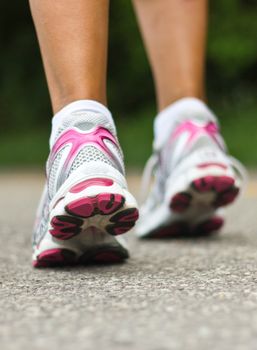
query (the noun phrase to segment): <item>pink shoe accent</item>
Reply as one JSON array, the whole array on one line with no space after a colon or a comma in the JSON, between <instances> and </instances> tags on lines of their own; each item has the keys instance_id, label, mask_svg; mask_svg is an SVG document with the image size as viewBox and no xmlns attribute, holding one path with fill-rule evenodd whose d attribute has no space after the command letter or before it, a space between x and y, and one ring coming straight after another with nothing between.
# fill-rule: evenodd
<instances>
[{"instance_id":1,"label":"pink shoe accent","mask_svg":"<svg viewBox=\"0 0 257 350\"><path fill-rule=\"evenodd\" d=\"M208 196L207 199L206 206L211 205L215 208L227 205L233 202L238 195L240 189L236 187L234 178L227 176L205 176L197 179L192 182L190 187L192 187L187 190L190 192L180 192L174 195L170 203L170 209L177 213L182 213L189 209L190 205L194 205L193 201L194 197L194 190L200 194L204 194L209 192L215 194L215 198L212 202L208 202ZM203 195L203 201L206 199Z\"/></svg>"},{"instance_id":2,"label":"pink shoe accent","mask_svg":"<svg viewBox=\"0 0 257 350\"><path fill-rule=\"evenodd\" d=\"M122 195L118 194L113 194L105 193L107 194L102 193L102 194L98 196L98 208L102 214L103 213L104 215L108 215L113 213L120 209L123 205L125 201L125 199Z\"/></svg>"},{"instance_id":3,"label":"pink shoe accent","mask_svg":"<svg viewBox=\"0 0 257 350\"><path fill-rule=\"evenodd\" d=\"M165 227L161 227L158 229L157 229L148 236L148 238L158 239L173 238L179 237L184 235L186 230L186 226L184 223L178 222L176 223L174 223L169 226Z\"/></svg>"},{"instance_id":4,"label":"pink shoe accent","mask_svg":"<svg viewBox=\"0 0 257 350\"><path fill-rule=\"evenodd\" d=\"M95 215L108 215L117 213L109 219L110 223L105 228L107 232L113 235L118 235L126 232L132 228L139 216L137 208L130 208L119 211L123 206L125 202L125 198L121 194L102 193L94 197L85 197L74 201L68 204L65 208L66 212L73 216L63 215L55 216L51 221L52 228L49 232L56 238L62 240L70 239L81 232L84 220Z\"/></svg>"},{"instance_id":5,"label":"pink shoe accent","mask_svg":"<svg viewBox=\"0 0 257 350\"><path fill-rule=\"evenodd\" d=\"M205 176L207 177L200 178L192 182L192 186L196 191L200 193L204 193L210 191L215 192L217 196L212 205L216 208L230 204L235 200L239 193L239 188L235 186L235 182L234 178L227 176Z\"/></svg>"},{"instance_id":6,"label":"pink shoe accent","mask_svg":"<svg viewBox=\"0 0 257 350\"><path fill-rule=\"evenodd\" d=\"M203 163L197 166L197 167L202 169L203 168L213 167L213 166L221 168L225 170L228 168L225 164L218 163L212 162L208 163Z\"/></svg>"},{"instance_id":7,"label":"pink shoe accent","mask_svg":"<svg viewBox=\"0 0 257 350\"><path fill-rule=\"evenodd\" d=\"M104 264L110 264L119 263L123 261L123 258L118 254L114 252L109 251L103 252L105 251L101 252L100 252L94 256L94 259L93 259L95 263Z\"/></svg>"},{"instance_id":8,"label":"pink shoe accent","mask_svg":"<svg viewBox=\"0 0 257 350\"><path fill-rule=\"evenodd\" d=\"M196 179L193 183L194 188L199 192L206 192L211 191L214 183L214 177L212 176L205 176L207 177Z\"/></svg>"},{"instance_id":9,"label":"pink shoe accent","mask_svg":"<svg viewBox=\"0 0 257 350\"><path fill-rule=\"evenodd\" d=\"M231 204L235 200L239 193L239 189L235 187L234 187L222 193L220 193L216 200L214 204L216 208L217 207L226 206L226 205Z\"/></svg>"},{"instance_id":10,"label":"pink shoe accent","mask_svg":"<svg viewBox=\"0 0 257 350\"><path fill-rule=\"evenodd\" d=\"M211 233L216 232L221 229L224 224L224 219L220 217L214 217L210 219L209 219L195 227L193 231L194 235L208 235Z\"/></svg>"},{"instance_id":11,"label":"pink shoe accent","mask_svg":"<svg viewBox=\"0 0 257 350\"><path fill-rule=\"evenodd\" d=\"M177 222L173 223L169 226L159 228L149 234L146 238L160 239L171 238L196 238L204 236L207 236L212 233L216 232L221 229L224 224L223 218L219 217L213 217L201 223L196 226L191 228L188 223L184 221L182 222Z\"/></svg>"},{"instance_id":12,"label":"pink shoe accent","mask_svg":"<svg viewBox=\"0 0 257 350\"><path fill-rule=\"evenodd\" d=\"M172 199L170 204L170 208L175 212L181 213L188 209L188 208L190 205L192 198L192 197L189 193L185 192L179 192L181 193L177 193Z\"/></svg>"},{"instance_id":13,"label":"pink shoe accent","mask_svg":"<svg viewBox=\"0 0 257 350\"><path fill-rule=\"evenodd\" d=\"M60 215L52 218L51 223L52 229L49 230L50 234L54 236L56 238L62 240L67 240L77 235L81 232L81 227L83 223L83 220L74 217L62 215Z\"/></svg>"},{"instance_id":14,"label":"pink shoe accent","mask_svg":"<svg viewBox=\"0 0 257 350\"><path fill-rule=\"evenodd\" d=\"M69 191L71 193L78 193L89 187L94 186L111 186L113 185L113 181L111 179L103 178L96 178L92 179L86 180L72 187Z\"/></svg>"},{"instance_id":15,"label":"pink shoe accent","mask_svg":"<svg viewBox=\"0 0 257 350\"><path fill-rule=\"evenodd\" d=\"M109 215L117 211L124 205L125 199L122 195L118 194L106 193L102 193L94 197L87 197L76 200L68 204L64 209L71 215L78 216L84 218L88 218L93 216L97 214L104 215Z\"/></svg>"},{"instance_id":16,"label":"pink shoe accent","mask_svg":"<svg viewBox=\"0 0 257 350\"><path fill-rule=\"evenodd\" d=\"M51 168L51 164L54 160L57 154L61 149L67 145L71 146L69 153L66 160L64 164L64 169L67 169L71 164L81 149L86 145L92 145L96 147L109 156L113 159L115 158L103 140L108 140L112 142L117 148L117 142L114 136L106 129L102 127L96 127L93 131L89 132L82 132L75 129L70 129L63 133L61 135L57 140L54 145L51 152L49 165Z\"/></svg>"},{"instance_id":17,"label":"pink shoe accent","mask_svg":"<svg viewBox=\"0 0 257 350\"><path fill-rule=\"evenodd\" d=\"M128 213L125 213L125 216L123 212L123 214L124 215L119 217L119 222L121 222L122 224L122 222L126 223L127 222L132 222L130 221L134 222L137 221L139 217L139 213L137 209L135 211L134 209Z\"/></svg>"},{"instance_id":18,"label":"pink shoe accent","mask_svg":"<svg viewBox=\"0 0 257 350\"><path fill-rule=\"evenodd\" d=\"M67 249L55 248L57 249L53 249L49 250L43 252L38 256L36 261L33 261L33 266L36 267L47 267L61 265L69 265L74 263L75 262L75 258L76 256L74 252Z\"/></svg>"},{"instance_id":19,"label":"pink shoe accent","mask_svg":"<svg viewBox=\"0 0 257 350\"><path fill-rule=\"evenodd\" d=\"M67 205L65 209L69 214L74 215L85 218L88 218L94 215L95 205L93 198L91 198L87 197L87 198L78 199L78 200L72 202L68 205Z\"/></svg>"},{"instance_id":20,"label":"pink shoe accent","mask_svg":"<svg viewBox=\"0 0 257 350\"><path fill-rule=\"evenodd\" d=\"M199 192L205 192L213 190L219 193L224 191L230 188L234 185L235 181L232 177L224 176L207 176L200 178L193 181L193 188Z\"/></svg>"},{"instance_id":21,"label":"pink shoe accent","mask_svg":"<svg viewBox=\"0 0 257 350\"><path fill-rule=\"evenodd\" d=\"M91 251L87 251L79 258L79 262L84 265L91 264L114 264L123 262L123 261L129 257L127 251L116 247L96 247L95 250Z\"/></svg>"},{"instance_id":22,"label":"pink shoe accent","mask_svg":"<svg viewBox=\"0 0 257 350\"><path fill-rule=\"evenodd\" d=\"M124 233L128 231L134 226L136 221L138 220L139 214L138 210L135 208L130 208L122 211L114 215L110 220L113 224L111 224L107 225L106 230L106 231L112 235L119 235Z\"/></svg>"},{"instance_id":23,"label":"pink shoe accent","mask_svg":"<svg viewBox=\"0 0 257 350\"><path fill-rule=\"evenodd\" d=\"M130 226L120 226L114 227L112 231L112 235L117 236L125 233L131 229L134 225L134 224Z\"/></svg>"},{"instance_id":24,"label":"pink shoe accent","mask_svg":"<svg viewBox=\"0 0 257 350\"><path fill-rule=\"evenodd\" d=\"M218 138L219 129L217 125L213 122L210 122L205 125L198 125L195 123L191 121L184 121L186 122L180 124L175 130L172 134L171 137L170 141L173 142L180 136L184 133L188 133L189 137L187 142L187 146L190 146L196 138L202 135L206 134L211 138L223 149L223 145L220 142Z\"/></svg>"}]
</instances>

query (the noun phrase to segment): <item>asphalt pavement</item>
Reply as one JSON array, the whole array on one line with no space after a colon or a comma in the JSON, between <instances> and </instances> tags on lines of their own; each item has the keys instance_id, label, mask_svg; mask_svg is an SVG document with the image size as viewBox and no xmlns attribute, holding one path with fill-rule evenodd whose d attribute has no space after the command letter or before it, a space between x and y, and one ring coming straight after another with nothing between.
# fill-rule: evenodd
<instances>
[{"instance_id":1,"label":"asphalt pavement","mask_svg":"<svg viewBox=\"0 0 257 350\"><path fill-rule=\"evenodd\" d=\"M34 349L72 349L81 350L94 349L114 350L118 349L161 350L217 350L257 350L257 175L253 174L245 195L227 212L227 225L219 236L207 239L155 241L139 241L130 233L131 258L126 264L109 266L73 267L49 269L32 269L31 264L31 230L36 206L43 185L44 177L40 171L1 171L0 176L0 191L1 199L0 222L1 247L0 258L0 350ZM138 194L139 175L131 172L129 179L131 190Z\"/></svg>"}]
</instances>

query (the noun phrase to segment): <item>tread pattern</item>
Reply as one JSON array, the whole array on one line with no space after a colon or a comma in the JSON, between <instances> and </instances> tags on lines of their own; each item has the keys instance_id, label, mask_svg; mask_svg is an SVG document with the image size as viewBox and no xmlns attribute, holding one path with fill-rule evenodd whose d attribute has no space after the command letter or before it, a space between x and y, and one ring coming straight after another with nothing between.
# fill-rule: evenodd
<instances>
[{"instance_id":1,"label":"tread pattern","mask_svg":"<svg viewBox=\"0 0 257 350\"><path fill-rule=\"evenodd\" d=\"M119 210L123 206L125 202L125 198L120 194L106 193L102 193L94 197L85 197L74 201L68 204L65 208L66 212L72 215L84 218L88 218L94 216L98 214L103 215L109 215Z\"/></svg>"},{"instance_id":2,"label":"tread pattern","mask_svg":"<svg viewBox=\"0 0 257 350\"><path fill-rule=\"evenodd\" d=\"M103 246L104 247L99 247L89 252L85 252L79 259L79 262L84 265L91 264L116 264L121 263L129 257L128 253L125 249L117 247L113 247Z\"/></svg>"},{"instance_id":3,"label":"tread pattern","mask_svg":"<svg viewBox=\"0 0 257 350\"><path fill-rule=\"evenodd\" d=\"M37 260L33 261L33 266L36 268L57 267L62 266L85 265L98 264L117 264L122 262L129 257L127 250L121 247L116 247L105 246L101 247L97 247L86 252L78 258L76 255L76 253L71 250L67 249L59 248L47 250L41 253L37 258Z\"/></svg>"},{"instance_id":4,"label":"tread pattern","mask_svg":"<svg viewBox=\"0 0 257 350\"><path fill-rule=\"evenodd\" d=\"M161 227L153 231L146 236L142 238L149 239L159 239L168 238L172 239L181 238L192 238L207 237L217 232L221 229L224 224L224 219L218 216L215 216L198 224L192 227L185 221L181 221L175 222L168 226Z\"/></svg>"},{"instance_id":5,"label":"tread pattern","mask_svg":"<svg viewBox=\"0 0 257 350\"><path fill-rule=\"evenodd\" d=\"M51 223L52 228L49 232L56 238L62 240L67 240L77 235L81 232L81 227L83 224L83 220L78 218L66 215L60 215L52 218Z\"/></svg>"},{"instance_id":6,"label":"tread pattern","mask_svg":"<svg viewBox=\"0 0 257 350\"><path fill-rule=\"evenodd\" d=\"M110 222L113 223L106 226L106 231L110 234L116 236L114 235L119 235L124 233L130 230L135 224L139 216L139 211L135 208L130 208L122 211L116 214L112 217L111 216Z\"/></svg>"},{"instance_id":7,"label":"tread pattern","mask_svg":"<svg viewBox=\"0 0 257 350\"><path fill-rule=\"evenodd\" d=\"M76 259L76 254L72 251L68 249L55 248L57 249L53 249L47 250L41 253L37 258L37 260L33 261L33 266L37 268L42 267L52 267L59 266L72 265L75 263Z\"/></svg>"},{"instance_id":8,"label":"tread pattern","mask_svg":"<svg viewBox=\"0 0 257 350\"><path fill-rule=\"evenodd\" d=\"M204 202L207 193L214 194L214 199L211 203L209 197L205 203L207 205L211 205L214 209L231 204L235 200L239 193L239 188L235 185L235 181L232 177L226 176L206 176L197 179L192 182L189 187L187 191L179 192L175 194L172 198L170 203L170 207L174 212L179 213L183 213L190 209L191 205L193 205L193 200L196 193L198 197L202 197Z\"/></svg>"},{"instance_id":9,"label":"tread pattern","mask_svg":"<svg viewBox=\"0 0 257 350\"><path fill-rule=\"evenodd\" d=\"M51 224L52 228L48 231L56 238L62 240L67 240L79 234L82 230L82 226L86 220L97 215L110 216L108 223L104 229L110 234L115 236L118 235L123 234L131 229L135 224L139 216L138 208L127 208L120 210L124 207L125 199L121 194L106 193L102 193L92 197L84 197L76 200L66 205L65 210L68 215L61 215L53 217ZM90 225L95 226L91 220ZM96 221L96 227L97 225L97 219Z\"/></svg>"}]
</instances>

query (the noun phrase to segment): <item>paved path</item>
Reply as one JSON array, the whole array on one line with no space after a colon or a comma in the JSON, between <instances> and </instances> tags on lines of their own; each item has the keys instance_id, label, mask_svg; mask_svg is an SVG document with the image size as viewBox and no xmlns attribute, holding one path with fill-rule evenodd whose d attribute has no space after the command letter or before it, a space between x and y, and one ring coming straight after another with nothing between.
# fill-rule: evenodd
<instances>
[{"instance_id":1,"label":"paved path","mask_svg":"<svg viewBox=\"0 0 257 350\"><path fill-rule=\"evenodd\" d=\"M171 349L180 350L233 350L255 350L257 346L257 183L253 178L246 196L228 212L228 223L223 234L216 238L196 240L182 240L151 242L140 242L131 235L130 240L132 256L128 263L119 266L66 268L62 269L32 270L30 263L30 235L34 211L44 178L38 173L22 174L1 173L0 178L1 210L0 215L1 250L0 259L0 348L4 350L15 349L54 349L95 349L114 350L118 349L161 350ZM138 176L130 176L131 188L136 194L138 189Z\"/></svg>"}]
</instances>

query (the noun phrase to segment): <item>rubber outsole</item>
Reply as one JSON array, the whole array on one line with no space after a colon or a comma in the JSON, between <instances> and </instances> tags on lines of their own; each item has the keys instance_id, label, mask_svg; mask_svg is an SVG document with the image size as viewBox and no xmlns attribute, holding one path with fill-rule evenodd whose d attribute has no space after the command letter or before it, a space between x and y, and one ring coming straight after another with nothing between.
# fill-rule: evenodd
<instances>
[{"instance_id":1,"label":"rubber outsole","mask_svg":"<svg viewBox=\"0 0 257 350\"><path fill-rule=\"evenodd\" d=\"M181 221L175 222L169 225L170 226L160 227L157 229L152 231L146 236L141 238L149 239L153 239L176 238L190 238L207 237L218 232L222 228L224 224L224 219L218 216L216 216L209 219L197 224L198 225L191 226L185 221Z\"/></svg>"},{"instance_id":2,"label":"rubber outsole","mask_svg":"<svg viewBox=\"0 0 257 350\"><path fill-rule=\"evenodd\" d=\"M52 218L51 223L52 228L49 231L53 237L62 240L67 240L81 233L82 227L88 219L91 219L90 225L94 227L94 223L91 218L99 216L110 216L108 219L107 224L104 228L108 233L114 236L126 233L128 231L134 226L139 216L138 208L125 208L125 199L121 194L105 193L101 193L93 197L84 197L73 201L64 207L66 214L68 215L57 215ZM96 218L95 226L97 227L98 218Z\"/></svg>"},{"instance_id":3,"label":"rubber outsole","mask_svg":"<svg viewBox=\"0 0 257 350\"><path fill-rule=\"evenodd\" d=\"M115 236L125 233L133 227L139 216L135 201L131 195L124 190L118 188L117 193L113 193L115 189L110 190L111 186L119 187L113 180L106 178L93 178L79 183L70 188L66 195L61 197L53 206L53 216L50 220L50 226L47 231L57 240L62 241L69 240L81 234L87 234L87 229L94 228L101 232ZM45 244L43 252L38 245L34 254L33 267L46 267L84 264L108 264L119 263L128 258L128 252L121 243L100 245L96 243L94 247L86 248L84 245L84 235L67 244L58 246L55 241L54 246L50 243ZM80 244L80 239L82 239L81 249L76 251ZM94 195L88 195L88 193L98 193Z\"/></svg>"},{"instance_id":4,"label":"rubber outsole","mask_svg":"<svg viewBox=\"0 0 257 350\"><path fill-rule=\"evenodd\" d=\"M180 192L176 193L172 198L170 202L170 207L174 213L184 213L188 210L194 205L194 200L197 196L197 200L201 202L214 208L214 209L225 206L234 202L239 193L239 188L235 184L234 178L227 176L206 176L197 179L191 182L187 190ZM208 196L209 193L212 196Z\"/></svg>"},{"instance_id":5,"label":"rubber outsole","mask_svg":"<svg viewBox=\"0 0 257 350\"><path fill-rule=\"evenodd\" d=\"M37 260L33 260L33 266L37 268L40 267L61 266L68 265L72 265L75 263L76 259L76 254L72 251L68 249L54 248L56 249L50 249L43 252L37 256Z\"/></svg>"},{"instance_id":6,"label":"rubber outsole","mask_svg":"<svg viewBox=\"0 0 257 350\"><path fill-rule=\"evenodd\" d=\"M98 247L98 248L90 252L85 252L79 259L79 263L84 265L93 264L118 264L124 262L129 256L128 252L124 249L113 247Z\"/></svg>"},{"instance_id":7,"label":"rubber outsole","mask_svg":"<svg viewBox=\"0 0 257 350\"><path fill-rule=\"evenodd\" d=\"M116 247L104 246L102 247L97 247L88 251L83 253L81 256L77 257L75 252L72 251L72 250L60 248L52 249L47 250L38 255L37 260L33 261L33 266L36 268L54 267L65 266L81 265L104 264L116 264L121 263L129 257L128 252L124 249Z\"/></svg>"}]
</instances>

